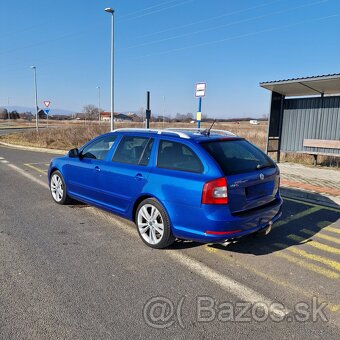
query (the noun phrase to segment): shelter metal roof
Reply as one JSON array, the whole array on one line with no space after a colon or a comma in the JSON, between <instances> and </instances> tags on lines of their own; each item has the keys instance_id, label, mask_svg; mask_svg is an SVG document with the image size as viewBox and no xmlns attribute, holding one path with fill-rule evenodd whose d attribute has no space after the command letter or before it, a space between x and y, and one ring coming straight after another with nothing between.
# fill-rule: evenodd
<instances>
[{"instance_id":1,"label":"shelter metal roof","mask_svg":"<svg viewBox=\"0 0 340 340\"><path fill-rule=\"evenodd\" d=\"M310 77L300 78L296 78L284 80L273 81L265 82L261 82L260 86L271 91L287 96L306 96L322 94L340 94L340 73L333 74Z\"/></svg>"}]
</instances>

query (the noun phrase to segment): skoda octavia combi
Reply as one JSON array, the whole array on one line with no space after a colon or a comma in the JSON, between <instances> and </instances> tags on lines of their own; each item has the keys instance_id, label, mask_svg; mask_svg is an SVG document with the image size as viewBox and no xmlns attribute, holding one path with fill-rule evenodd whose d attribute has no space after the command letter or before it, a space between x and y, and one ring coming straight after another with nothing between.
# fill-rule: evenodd
<instances>
[{"instance_id":1,"label":"skoda octavia combi","mask_svg":"<svg viewBox=\"0 0 340 340\"><path fill-rule=\"evenodd\" d=\"M106 210L135 222L140 236L144 243L153 248L164 248L173 243L176 238L207 243L215 243L237 238L256 232L267 233L281 214L282 201L279 190L280 175L278 167L266 154L245 139L225 131L213 130L173 130L120 129L97 137L78 149L71 149L67 155L53 159L49 167L48 176L50 190L53 200L59 204L65 204L74 199Z\"/></svg>"}]
</instances>

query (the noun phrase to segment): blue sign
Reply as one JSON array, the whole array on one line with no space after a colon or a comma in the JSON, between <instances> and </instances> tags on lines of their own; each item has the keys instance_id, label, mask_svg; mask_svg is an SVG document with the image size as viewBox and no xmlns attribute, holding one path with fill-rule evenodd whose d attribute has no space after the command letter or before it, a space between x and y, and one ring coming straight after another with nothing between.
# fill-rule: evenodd
<instances>
[{"instance_id":1,"label":"blue sign","mask_svg":"<svg viewBox=\"0 0 340 340\"><path fill-rule=\"evenodd\" d=\"M51 109L44 109L45 113L48 115L50 110Z\"/></svg>"}]
</instances>

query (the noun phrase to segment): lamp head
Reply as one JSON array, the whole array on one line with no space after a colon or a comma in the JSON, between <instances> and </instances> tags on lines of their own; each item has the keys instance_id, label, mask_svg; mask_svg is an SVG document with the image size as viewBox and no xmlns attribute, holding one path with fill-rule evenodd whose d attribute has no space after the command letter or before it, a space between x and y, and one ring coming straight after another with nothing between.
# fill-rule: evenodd
<instances>
[{"instance_id":1,"label":"lamp head","mask_svg":"<svg viewBox=\"0 0 340 340\"><path fill-rule=\"evenodd\" d=\"M105 11L112 14L114 13L114 10L111 8L105 8Z\"/></svg>"}]
</instances>

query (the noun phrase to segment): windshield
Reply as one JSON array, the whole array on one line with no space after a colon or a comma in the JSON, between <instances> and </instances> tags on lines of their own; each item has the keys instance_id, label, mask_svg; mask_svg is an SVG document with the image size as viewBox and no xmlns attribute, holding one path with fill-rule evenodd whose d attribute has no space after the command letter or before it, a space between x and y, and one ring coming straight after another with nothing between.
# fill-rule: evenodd
<instances>
[{"instance_id":1,"label":"windshield","mask_svg":"<svg viewBox=\"0 0 340 340\"><path fill-rule=\"evenodd\" d=\"M202 143L203 148L217 161L225 175L230 175L249 172L269 167L275 167L275 163L264 153L259 149L247 141L245 140L223 140L221 141L217 141Z\"/></svg>"}]
</instances>

